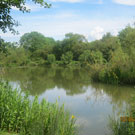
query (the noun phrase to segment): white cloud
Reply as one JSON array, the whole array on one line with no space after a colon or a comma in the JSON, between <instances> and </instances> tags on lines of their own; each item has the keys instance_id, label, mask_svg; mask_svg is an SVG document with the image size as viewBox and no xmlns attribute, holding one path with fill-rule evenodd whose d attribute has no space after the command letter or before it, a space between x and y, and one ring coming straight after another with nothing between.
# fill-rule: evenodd
<instances>
[{"instance_id":1,"label":"white cloud","mask_svg":"<svg viewBox=\"0 0 135 135\"><path fill-rule=\"evenodd\" d=\"M32 11L37 11L43 8L44 7L40 7L40 5L30 4L25 4L25 6L26 8L31 10ZM20 11L17 9L19 8L13 7L11 8L14 10Z\"/></svg>"},{"instance_id":2,"label":"white cloud","mask_svg":"<svg viewBox=\"0 0 135 135\"><path fill-rule=\"evenodd\" d=\"M123 18L119 19L120 18L104 19L98 19L100 18L94 19L87 19L83 17L78 14L75 14L75 12L69 11L64 11L66 12L61 12L53 14L46 14L30 16L30 15L23 17L19 16L17 19L22 25L17 28L17 29L20 33L19 37L25 33L33 31L37 31L45 35L46 36L52 37L56 39L63 39L65 34L71 32L75 33L82 34L87 37L88 40L91 41L93 40L102 38L102 37L106 32L110 32L115 35L117 35L118 31L119 31L123 28L129 23L132 23L132 19L126 18L127 19ZM3 38L8 40L6 41L11 41L11 39L15 42L18 36L18 40L19 39L18 35L15 39L14 36L15 35L11 35L7 33L8 34L0 34L2 37Z\"/></svg>"},{"instance_id":3,"label":"white cloud","mask_svg":"<svg viewBox=\"0 0 135 135\"><path fill-rule=\"evenodd\" d=\"M97 3L98 4L103 4L103 0L98 0Z\"/></svg>"},{"instance_id":4,"label":"white cloud","mask_svg":"<svg viewBox=\"0 0 135 135\"><path fill-rule=\"evenodd\" d=\"M112 34L115 36L117 36L119 32L117 29L113 29Z\"/></svg>"},{"instance_id":5,"label":"white cloud","mask_svg":"<svg viewBox=\"0 0 135 135\"><path fill-rule=\"evenodd\" d=\"M64 12L66 13L55 14L53 15L53 19L55 18L56 19L66 19L70 18L77 17L77 15L70 12ZM48 16L48 17L52 17L52 16Z\"/></svg>"},{"instance_id":6,"label":"white cloud","mask_svg":"<svg viewBox=\"0 0 135 135\"><path fill-rule=\"evenodd\" d=\"M64 2L73 3L77 3L85 1L83 0L51 0L49 1L56 2Z\"/></svg>"},{"instance_id":7,"label":"white cloud","mask_svg":"<svg viewBox=\"0 0 135 135\"><path fill-rule=\"evenodd\" d=\"M90 40L101 39L103 35L107 32L111 32L111 33L116 35L118 32L119 31L127 25L130 21L128 20L118 20L120 19L112 20L84 20L80 18L79 20L70 19L70 21L65 20L61 19L60 19L60 15L59 18L59 19L54 21L43 21L39 23L33 20L33 25L30 26L30 24L26 24L26 26L22 26L26 28L24 30L24 28L19 31L28 32L27 29L28 27L29 32L32 31L36 31L40 32L46 36L54 37L56 39L63 39L65 34L70 32L82 34L88 38L86 39ZM30 21L29 23L31 23Z\"/></svg>"},{"instance_id":8,"label":"white cloud","mask_svg":"<svg viewBox=\"0 0 135 135\"><path fill-rule=\"evenodd\" d=\"M13 6L12 7L13 10L17 10L18 12L18 8L17 8Z\"/></svg>"},{"instance_id":9,"label":"white cloud","mask_svg":"<svg viewBox=\"0 0 135 135\"><path fill-rule=\"evenodd\" d=\"M126 5L135 6L135 0L112 0L116 3Z\"/></svg>"},{"instance_id":10,"label":"white cloud","mask_svg":"<svg viewBox=\"0 0 135 135\"><path fill-rule=\"evenodd\" d=\"M0 37L5 38L6 37L11 38L15 37L19 37L21 35L14 35L8 32L6 33L2 33L0 30Z\"/></svg>"},{"instance_id":11,"label":"white cloud","mask_svg":"<svg viewBox=\"0 0 135 135\"><path fill-rule=\"evenodd\" d=\"M102 27L98 26L96 27L92 30L90 34L91 36L92 37L96 39L101 39L104 33L104 29Z\"/></svg>"},{"instance_id":12,"label":"white cloud","mask_svg":"<svg viewBox=\"0 0 135 135\"><path fill-rule=\"evenodd\" d=\"M103 0L88 0L90 1L84 0L50 0L48 1L55 2L61 2L74 3L78 3L85 2L89 4L103 4Z\"/></svg>"}]
</instances>

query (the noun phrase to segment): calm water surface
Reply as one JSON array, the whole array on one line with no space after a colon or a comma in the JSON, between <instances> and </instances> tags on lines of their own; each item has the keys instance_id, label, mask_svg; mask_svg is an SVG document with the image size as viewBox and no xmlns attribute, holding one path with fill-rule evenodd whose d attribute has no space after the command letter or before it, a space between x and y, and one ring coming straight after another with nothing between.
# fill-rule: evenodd
<instances>
[{"instance_id":1,"label":"calm water surface","mask_svg":"<svg viewBox=\"0 0 135 135\"><path fill-rule=\"evenodd\" d=\"M128 101L131 97L135 90L132 86L118 86L108 85L97 83L92 83L90 78L90 74L86 70L59 68L28 68L22 69L12 68L10 69L6 69L2 76L4 80L8 80L14 88L18 88L24 91L29 90L31 97L38 95L40 100L46 98L50 102L54 102L58 99L59 104L65 104L66 109L68 109L77 119L76 123L79 127L79 134L82 135L106 135L106 134L110 135L108 126L109 122L109 118L107 117L114 115L119 117L119 115L122 111L128 105Z\"/></svg>"}]
</instances>

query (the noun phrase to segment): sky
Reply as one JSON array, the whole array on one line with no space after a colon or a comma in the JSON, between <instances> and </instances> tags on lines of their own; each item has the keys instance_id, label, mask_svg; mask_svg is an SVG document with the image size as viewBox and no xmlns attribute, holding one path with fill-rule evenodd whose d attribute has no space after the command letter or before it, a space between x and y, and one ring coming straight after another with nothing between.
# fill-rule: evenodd
<instances>
[{"instance_id":1,"label":"sky","mask_svg":"<svg viewBox=\"0 0 135 135\"><path fill-rule=\"evenodd\" d=\"M20 35L13 35L9 32L5 33L0 32L0 37L7 41L14 42L19 41L20 37L25 33L30 33L28 32L36 31L41 33L45 36L48 37L52 37L56 40L62 40L64 37L66 33L70 33L70 32L84 35L90 41L96 40L97 39L101 39L103 35L107 32L111 32L113 35L117 35L119 31L126 27L129 24L133 24L135 21L135 0L47 0L47 2L52 4L52 7L49 9L40 7L39 5L36 5L31 2L26 2L26 7L32 11L29 13L23 13L19 11L15 8L13 7L11 14L15 20L17 20L21 25L15 29L19 31Z\"/></svg>"}]
</instances>

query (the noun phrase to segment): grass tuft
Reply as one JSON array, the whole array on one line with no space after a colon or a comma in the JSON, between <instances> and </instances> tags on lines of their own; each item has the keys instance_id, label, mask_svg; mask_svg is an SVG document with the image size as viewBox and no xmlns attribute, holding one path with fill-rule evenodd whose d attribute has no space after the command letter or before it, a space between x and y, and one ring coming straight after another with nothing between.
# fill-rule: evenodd
<instances>
[{"instance_id":1,"label":"grass tuft","mask_svg":"<svg viewBox=\"0 0 135 135\"><path fill-rule=\"evenodd\" d=\"M1 131L5 131L11 133L11 132L18 133L21 135L75 135L76 133L75 119L72 118L68 112L64 110L64 105L60 107L59 106L57 102L55 104L49 103L44 99L41 103L39 103L37 95L32 102L30 99L28 94L22 96L22 93L12 89L12 87L6 83L0 82L0 129Z\"/></svg>"}]
</instances>

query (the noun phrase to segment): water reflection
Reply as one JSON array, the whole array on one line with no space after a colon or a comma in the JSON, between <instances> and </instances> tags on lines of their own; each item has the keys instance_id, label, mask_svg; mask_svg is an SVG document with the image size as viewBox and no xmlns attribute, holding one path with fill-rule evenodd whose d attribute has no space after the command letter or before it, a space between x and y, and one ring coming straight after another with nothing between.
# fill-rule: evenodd
<instances>
[{"instance_id":1,"label":"water reflection","mask_svg":"<svg viewBox=\"0 0 135 135\"><path fill-rule=\"evenodd\" d=\"M69 69L65 69L59 68L58 69L54 68L31 68L29 69L8 69L6 70L4 75L3 76L4 79L7 80L17 82L20 84L21 89L26 90L28 89L29 90L31 95L40 95L46 90L54 88L56 85L58 88L62 88L65 89L68 95L71 95L83 93L87 90L82 87L84 86L88 86L90 83L90 78L87 74L86 72L78 70ZM84 72L84 74L82 73Z\"/></svg>"},{"instance_id":2,"label":"water reflection","mask_svg":"<svg viewBox=\"0 0 135 135\"><path fill-rule=\"evenodd\" d=\"M28 90L32 96L39 95L39 99L41 100L45 98L50 102L54 102L58 100L60 104L65 103L66 108L77 117L77 124L80 125L80 135L104 135L109 132L107 128L108 120L108 115L115 113L120 113L126 105L131 97L135 90L133 87L125 86L118 86L108 85L97 83L92 83L91 81L90 74L85 70L80 69L52 68L33 68L17 69L7 69L3 75L3 79L11 82L14 87L18 86L24 91ZM60 95L60 99L58 98Z\"/></svg>"}]
</instances>

